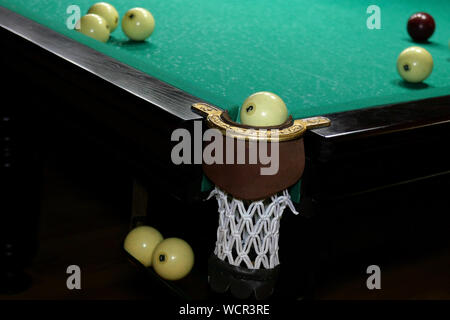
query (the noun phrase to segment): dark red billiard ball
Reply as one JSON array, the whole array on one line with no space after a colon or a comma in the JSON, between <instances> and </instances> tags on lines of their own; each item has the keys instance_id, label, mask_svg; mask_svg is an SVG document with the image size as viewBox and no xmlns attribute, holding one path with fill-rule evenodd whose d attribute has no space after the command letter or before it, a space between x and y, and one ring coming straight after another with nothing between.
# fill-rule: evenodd
<instances>
[{"instance_id":1,"label":"dark red billiard ball","mask_svg":"<svg viewBox=\"0 0 450 320\"><path fill-rule=\"evenodd\" d=\"M408 20L407 26L407 30L409 34L414 41L421 42L427 41L435 31L435 22L432 16L423 12L419 12L412 15Z\"/></svg>"}]
</instances>

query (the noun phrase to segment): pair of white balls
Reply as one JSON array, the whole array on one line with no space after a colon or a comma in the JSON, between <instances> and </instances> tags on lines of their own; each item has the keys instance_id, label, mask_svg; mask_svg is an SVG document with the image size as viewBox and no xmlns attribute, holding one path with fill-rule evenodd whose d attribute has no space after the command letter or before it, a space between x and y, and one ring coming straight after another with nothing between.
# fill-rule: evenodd
<instances>
[{"instance_id":1,"label":"pair of white balls","mask_svg":"<svg viewBox=\"0 0 450 320\"><path fill-rule=\"evenodd\" d=\"M178 280L186 276L192 269L194 262L194 254L190 245L184 240L177 238L170 238L164 239L160 232L154 228L149 226L140 226L130 231L124 241L124 249L132 256L146 267L153 267L158 275L167 280Z\"/></svg>"},{"instance_id":2,"label":"pair of white balls","mask_svg":"<svg viewBox=\"0 0 450 320\"><path fill-rule=\"evenodd\" d=\"M82 33L95 39L103 42L107 42L111 33L117 28L119 21L119 15L116 9L111 5L105 2L95 3L88 11L88 14L84 16L80 19L79 30ZM154 32L155 22L153 15L147 10L143 8L134 8L127 11L122 20L122 29L126 36L132 40L137 41L143 41L149 37Z\"/></svg>"}]
</instances>

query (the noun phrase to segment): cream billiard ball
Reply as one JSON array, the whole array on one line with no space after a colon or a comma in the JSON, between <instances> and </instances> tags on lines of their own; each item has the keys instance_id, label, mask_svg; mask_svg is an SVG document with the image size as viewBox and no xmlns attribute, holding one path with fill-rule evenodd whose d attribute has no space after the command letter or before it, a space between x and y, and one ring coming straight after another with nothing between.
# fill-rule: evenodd
<instances>
[{"instance_id":1,"label":"cream billiard ball","mask_svg":"<svg viewBox=\"0 0 450 320\"><path fill-rule=\"evenodd\" d=\"M270 92L257 92L248 97L244 102L241 108L240 115L241 123L246 125L258 127L269 126L275 126L283 124L288 119L288 111L284 102L278 95Z\"/></svg>"},{"instance_id":2,"label":"cream billiard ball","mask_svg":"<svg viewBox=\"0 0 450 320\"><path fill-rule=\"evenodd\" d=\"M124 242L124 249L132 256L146 267L151 266L153 254L156 247L162 240L163 242L163 237L159 231L152 227L148 226L139 226L130 231L127 235Z\"/></svg>"},{"instance_id":3,"label":"cream billiard ball","mask_svg":"<svg viewBox=\"0 0 450 320\"><path fill-rule=\"evenodd\" d=\"M128 38L135 41L143 41L149 37L153 33L155 25L155 21L153 15L147 10L143 8L134 8L129 10L128 10L122 19L122 27L123 31Z\"/></svg>"},{"instance_id":4,"label":"cream billiard ball","mask_svg":"<svg viewBox=\"0 0 450 320\"><path fill-rule=\"evenodd\" d=\"M99 15L93 14L87 14L80 19L79 27L78 31L90 37L103 42L107 42L109 38L110 34L110 30L108 25L105 19Z\"/></svg>"},{"instance_id":5,"label":"cream billiard ball","mask_svg":"<svg viewBox=\"0 0 450 320\"><path fill-rule=\"evenodd\" d=\"M111 4L104 2L100 2L93 5L92 5L88 11L88 14L96 14L104 18L109 26L110 32L112 32L117 28L119 20L119 15L116 9Z\"/></svg>"},{"instance_id":6,"label":"cream billiard ball","mask_svg":"<svg viewBox=\"0 0 450 320\"><path fill-rule=\"evenodd\" d=\"M177 238L167 238L158 244L154 251L153 258L153 268L158 275L164 279L169 280L178 280L186 276L192 269L194 262L194 254L190 245L184 240Z\"/></svg>"},{"instance_id":7,"label":"cream billiard ball","mask_svg":"<svg viewBox=\"0 0 450 320\"><path fill-rule=\"evenodd\" d=\"M397 63L397 68L398 72L403 79L408 82L413 83L418 83L423 81L431 74L433 67L433 60L431 55L428 51L421 47L414 46L408 48L401 52L398 58Z\"/></svg>"}]
</instances>

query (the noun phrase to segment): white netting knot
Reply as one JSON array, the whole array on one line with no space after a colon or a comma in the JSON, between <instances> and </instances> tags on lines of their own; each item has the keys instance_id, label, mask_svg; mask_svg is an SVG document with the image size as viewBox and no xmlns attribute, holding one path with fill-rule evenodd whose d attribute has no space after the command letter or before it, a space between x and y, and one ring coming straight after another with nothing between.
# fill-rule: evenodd
<instances>
[{"instance_id":1,"label":"white netting knot","mask_svg":"<svg viewBox=\"0 0 450 320\"><path fill-rule=\"evenodd\" d=\"M268 269L274 268L279 264L278 247L280 220L287 205L294 214L298 214L291 200L289 193L286 189L280 194L274 195L270 199L255 201L250 203L247 208L242 200L235 199L216 187L210 194L208 198L209 199L215 196L218 203L219 219L219 225L217 231L217 239L214 253L219 259L223 260L227 259L231 265L239 266L243 263L250 269L259 269L262 267Z\"/></svg>"}]
</instances>

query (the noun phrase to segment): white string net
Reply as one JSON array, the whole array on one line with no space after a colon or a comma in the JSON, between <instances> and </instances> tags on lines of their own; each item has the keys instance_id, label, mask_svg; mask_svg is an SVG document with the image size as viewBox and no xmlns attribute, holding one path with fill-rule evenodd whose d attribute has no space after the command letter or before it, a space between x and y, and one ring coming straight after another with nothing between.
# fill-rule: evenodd
<instances>
[{"instance_id":1,"label":"white string net","mask_svg":"<svg viewBox=\"0 0 450 320\"><path fill-rule=\"evenodd\" d=\"M216 187L210 194L208 199L215 196L218 203L219 219L219 224L217 232L217 239L214 254L223 261L227 260L231 265L238 266L244 265L249 269L261 269L259 268L271 269L275 267L279 264L278 250L278 245L280 222L284 209L288 206L294 214L298 214L294 207L287 189L281 193L273 196L269 199L251 202L247 205L241 200L236 199L228 195Z\"/></svg>"}]
</instances>

